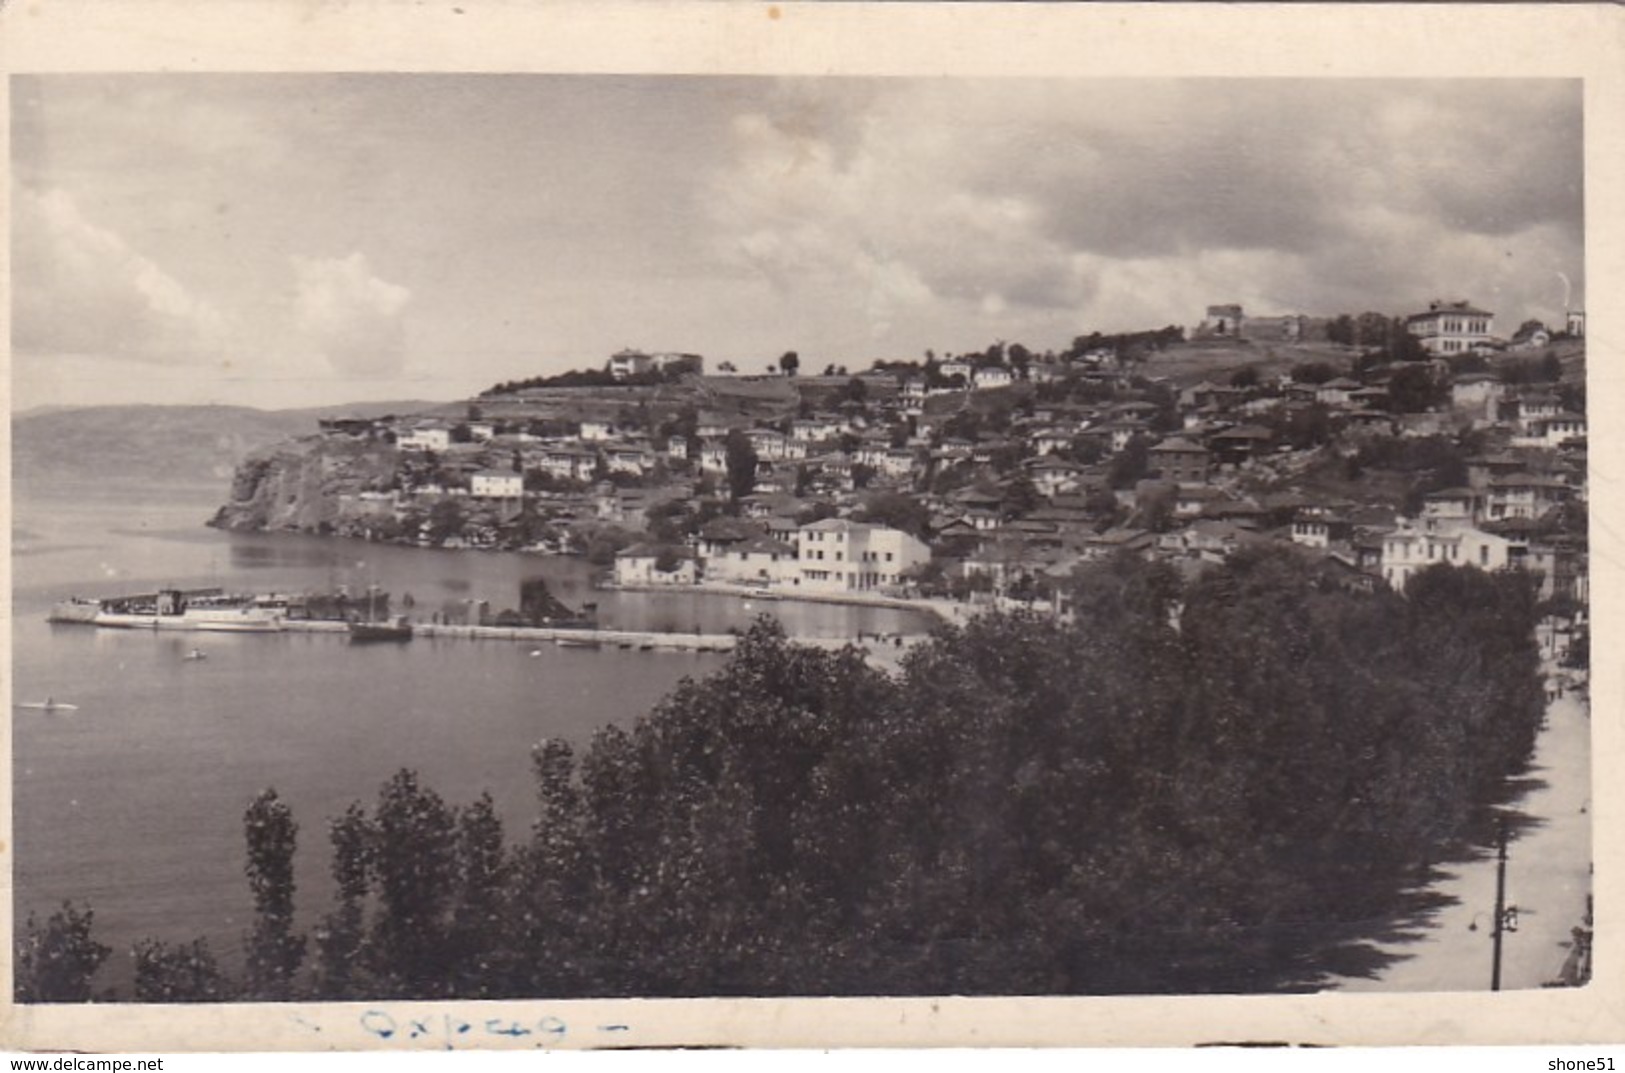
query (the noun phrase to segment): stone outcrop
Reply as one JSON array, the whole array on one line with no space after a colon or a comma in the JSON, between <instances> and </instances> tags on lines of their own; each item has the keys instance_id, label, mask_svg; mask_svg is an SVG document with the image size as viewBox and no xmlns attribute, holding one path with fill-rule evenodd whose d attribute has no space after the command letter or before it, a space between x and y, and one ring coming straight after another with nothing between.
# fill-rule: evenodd
<instances>
[{"instance_id":1,"label":"stone outcrop","mask_svg":"<svg viewBox=\"0 0 1625 1073\"><path fill-rule=\"evenodd\" d=\"M325 532L341 527L355 493L387 487L394 478L397 454L394 448L380 443L316 436L282 443L250 455L236 468L229 502L221 507L209 524L231 530L287 530Z\"/></svg>"}]
</instances>

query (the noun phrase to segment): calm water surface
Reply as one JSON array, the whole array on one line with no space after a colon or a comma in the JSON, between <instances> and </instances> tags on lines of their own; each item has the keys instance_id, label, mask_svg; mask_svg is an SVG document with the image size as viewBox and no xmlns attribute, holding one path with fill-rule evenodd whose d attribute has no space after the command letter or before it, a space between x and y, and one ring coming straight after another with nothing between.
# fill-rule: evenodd
<instances>
[{"instance_id":1,"label":"calm water surface","mask_svg":"<svg viewBox=\"0 0 1625 1073\"><path fill-rule=\"evenodd\" d=\"M570 649L513 642L417 639L406 645L350 646L343 636L167 634L48 625L44 615L62 597L152 590L161 585L292 591L378 584L398 597L410 591L421 615L449 600L488 599L495 608L517 606L520 581L541 575L567 604L596 600L605 626L721 631L771 611L797 635L845 636L862 631L914 631L927 624L908 612L673 594L595 592L584 562L505 553L428 551L284 534L224 534L202 527L220 494L211 490L95 500L20 495L14 502L12 655L15 702L55 698L80 706L74 713L12 709L16 908L19 923L70 898L95 908L97 936L116 951L103 975L128 995L129 946L144 936L180 941L203 935L224 963L236 965L252 908L243 875L242 812L261 789L275 787L301 824L297 865L300 911L308 924L331 906L327 822L358 798L370 806L381 783L401 767L415 768L452 805L491 791L511 837L523 837L533 816L529 749L546 736L584 742L605 723L630 724L687 675L703 675L722 665L718 655ZM193 646L206 650L203 662L181 658Z\"/></svg>"}]
</instances>

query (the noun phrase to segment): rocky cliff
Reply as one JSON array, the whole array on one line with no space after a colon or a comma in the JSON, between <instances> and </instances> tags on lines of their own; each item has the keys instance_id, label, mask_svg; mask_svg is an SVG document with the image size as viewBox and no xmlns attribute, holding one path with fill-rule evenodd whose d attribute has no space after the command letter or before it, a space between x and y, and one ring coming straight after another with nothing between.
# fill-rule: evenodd
<instances>
[{"instance_id":1,"label":"rocky cliff","mask_svg":"<svg viewBox=\"0 0 1625 1073\"><path fill-rule=\"evenodd\" d=\"M235 530L273 529L324 532L338 528L355 512L356 494L387 488L396 475L397 451L385 444L334 437L309 436L275 445L252 454L238 465L232 483L229 502L223 505L209 524L219 528Z\"/></svg>"}]
</instances>

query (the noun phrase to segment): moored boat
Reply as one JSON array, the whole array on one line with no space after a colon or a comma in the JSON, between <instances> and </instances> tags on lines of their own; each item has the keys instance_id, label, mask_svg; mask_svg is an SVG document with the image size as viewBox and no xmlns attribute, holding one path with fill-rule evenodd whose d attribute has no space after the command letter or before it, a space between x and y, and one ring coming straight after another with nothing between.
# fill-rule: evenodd
<instances>
[{"instance_id":1,"label":"moored boat","mask_svg":"<svg viewBox=\"0 0 1625 1073\"><path fill-rule=\"evenodd\" d=\"M401 616L392 620L372 622L362 621L351 621L348 626L351 642L399 642L412 640L413 634L413 626Z\"/></svg>"},{"instance_id":2,"label":"moored boat","mask_svg":"<svg viewBox=\"0 0 1625 1073\"><path fill-rule=\"evenodd\" d=\"M265 605L253 596L229 594L214 589L190 591L167 589L151 594L91 600L76 597L57 604L49 615L49 621L56 623L81 623L112 628L223 632L274 632L282 630L285 608Z\"/></svg>"}]
</instances>

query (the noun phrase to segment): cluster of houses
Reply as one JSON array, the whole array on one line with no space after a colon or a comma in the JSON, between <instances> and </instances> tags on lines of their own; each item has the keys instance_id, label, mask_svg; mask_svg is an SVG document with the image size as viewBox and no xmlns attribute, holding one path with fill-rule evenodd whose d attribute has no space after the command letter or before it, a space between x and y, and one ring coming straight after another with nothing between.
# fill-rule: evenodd
<instances>
[{"instance_id":1,"label":"cluster of houses","mask_svg":"<svg viewBox=\"0 0 1625 1073\"><path fill-rule=\"evenodd\" d=\"M766 419L700 408L682 434L614 420L583 419L540 430L481 419L325 422L328 436L390 437L402 457L431 458L458 477L352 493L357 509L396 514L452 498L485 514L464 538L474 546L494 544L505 522L539 512L563 527L616 525L634 538L615 557L615 580L625 586L729 584L776 592L932 593L1053 602L1076 565L1126 552L1199 568L1253 543L1281 541L1307 548L1340 583L1359 588L1403 584L1416 571L1434 562L1529 570L1547 595L1586 596L1584 549L1563 512L1585 499L1585 416L1566 409L1554 385L1509 384L1493 371L1453 373L1451 358L1478 350L1492 327L1491 315L1466 303L1439 303L1407 322L1433 359L1423 363L1449 389L1441 404L1425 412L1400 412L1392 403L1393 366L1298 380L1291 373L1185 384L1149 382L1105 353L1015 367L1002 361L950 359L926 373L896 367L853 376L860 389ZM1408 517L1377 496L1322 493L1307 475L1330 459L1352 460L1375 441L1457 437L1472 430L1490 447L1468 461L1466 485L1432 491ZM659 510L707 498L729 502L725 513L658 542L649 524ZM730 447L744 437L756 462L750 493L730 497ZM913 525L874 517L869 504L888 492L919 505ZM1203 331L1243 335L1250 324L1239 307L1212 307ZM1009 399L998 422L972 419L993 398ZM1291 335L1304 327L1269 321L1263 330ZM1291 430L1306 423L1324 429L1308 442Z\"/></svg>"},{"instance_id":2,"label":"cluster of houses","mask_svg":"<svg viewBox=\"0 0 1625 1073\"><path fill-rule=\"evenodd\" d=\"M640 542L616 554L614 578L620 586L691 585L703 581L752 587L767 592L904 594L916 589L920 572L932 559L932 549L924 541L893 527L834 516L800 525L789 519L745 520L731 517L714 519L702 527L692 544L680 547Z\"/></svg>"}]
</instances>

